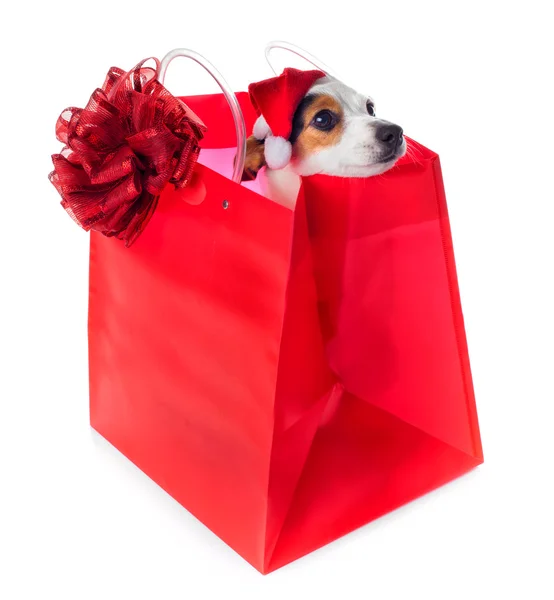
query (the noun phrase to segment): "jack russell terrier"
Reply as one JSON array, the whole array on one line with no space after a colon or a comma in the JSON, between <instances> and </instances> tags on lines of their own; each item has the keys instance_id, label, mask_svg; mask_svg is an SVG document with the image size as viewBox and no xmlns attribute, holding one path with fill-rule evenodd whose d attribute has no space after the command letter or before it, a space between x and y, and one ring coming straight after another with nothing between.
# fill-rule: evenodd
<instances>
[{"instance_id":1,"label":"jack russell terrier","mask_svg":"<svg viewBox=\"0 0 554 600\"><path fill-rule=\"evenodd\" d=\"M260 169L266 167L264 190L272 200L293 207L300 185L300 177L321 174L343 177L370 177L387 171L405 154L407 146L400 126L377 117L373 100L320 71L301 71L294 69L285 69L282 75L249 86L250 98L259 116L253 128L253 135L248 138L243 180L255 179Z\"/></svg>"}]
</instances>

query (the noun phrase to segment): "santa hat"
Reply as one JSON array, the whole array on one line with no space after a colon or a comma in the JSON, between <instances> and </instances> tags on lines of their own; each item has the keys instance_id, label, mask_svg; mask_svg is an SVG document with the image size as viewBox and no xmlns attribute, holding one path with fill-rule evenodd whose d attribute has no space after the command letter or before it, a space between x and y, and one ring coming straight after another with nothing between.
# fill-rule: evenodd
<instances>
[{"instance_id":1,"label":"santa hat","mask_svg":"<svg viewBox=\"0 0 554 600\"><path fill-rule=\"evenodd\" d=\"M292 147L288 140L292 131L292 122L296 109L315 81L325 76L324 72L317 70L303 71L292 68L285 68L282 75L249 85L250 100L259 116L253 128L254 137L259 140L265 140L264 149L265 160L270 169L280 169L286 166L291 159Z\"/></svg>"}]
</instances>

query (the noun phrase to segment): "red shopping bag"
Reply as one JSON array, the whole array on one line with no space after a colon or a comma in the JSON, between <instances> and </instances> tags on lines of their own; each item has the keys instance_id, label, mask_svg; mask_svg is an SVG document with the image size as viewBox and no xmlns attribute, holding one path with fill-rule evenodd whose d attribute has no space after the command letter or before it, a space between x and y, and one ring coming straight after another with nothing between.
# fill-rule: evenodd
<instances>
[{"instance_id":1,"label":"red shopping bag","mask_svg":"<svg viewBox=\"0 0 554 600\"><path fill-rule=\"evenodd\" d=\"M228 179L236 149L235 129L223 94L182 98L207 126L193 186L163 192L150 222L131 247L93 231L91 237L89 323L91 426L261 572L270 572L468 471L482 461L481 449L446 209L437 155L415 143L396 169L364 181L316 176L305 179L293 211L261 196L257 181L242 186ZM246 93L237 94L249 131L256 117Z\"/></svg>"}]
</instances>

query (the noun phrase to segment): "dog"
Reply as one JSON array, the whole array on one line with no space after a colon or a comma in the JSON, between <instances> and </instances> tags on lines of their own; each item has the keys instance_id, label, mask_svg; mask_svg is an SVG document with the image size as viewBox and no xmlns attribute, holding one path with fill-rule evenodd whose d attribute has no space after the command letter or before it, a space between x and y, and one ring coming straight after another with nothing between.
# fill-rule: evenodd
<instances>
[{"instance_id":1,"label":"dog","mask_svg":"<svg viewBox=\"0 0 554 600\"><path fill-rule=\"evenodd\" d=\"M338 80L320 72L324 76L316 78L294 109L288 140L290 157L283 168L276 167L267 158L267 146L271 141L271 132L262 113L254 127L254 134L247 139L243 180L254 179L262 167L266 167L264 191L271 199L290 206L294 204L300 185L300 177L317 174L361 178L374 176L386 172L406 153L407 146L402 128L398 125L377 117L374 100L358 92Z\"/></svg>"}]
</instances>

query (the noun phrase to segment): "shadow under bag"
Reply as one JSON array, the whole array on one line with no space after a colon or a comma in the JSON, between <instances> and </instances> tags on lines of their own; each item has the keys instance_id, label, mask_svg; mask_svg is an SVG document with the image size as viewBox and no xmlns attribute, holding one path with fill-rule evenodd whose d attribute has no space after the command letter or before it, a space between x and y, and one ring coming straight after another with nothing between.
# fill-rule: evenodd
<instances>
[{"instance_id":1,"label":"shadow under bag","mask_svg":"<svg viewBox=\"0 0 554 600\"><path fill-rule=\"evenodd\" d=\"M483 460L447 211L438 155L410 140L409 153L389 172L366 180L319 176L305 177L294 210L263 198L254 181L248 189L226 178L235 148L234 127L223 94L182 98L207 125L194 186L162 193L150 224L131 247L92 231L91 239L89 327L91 425L259 571L270 572L474 468ZM237 96L250 131L256 116L246 93Z\"/></svg>"}]
</instances>

